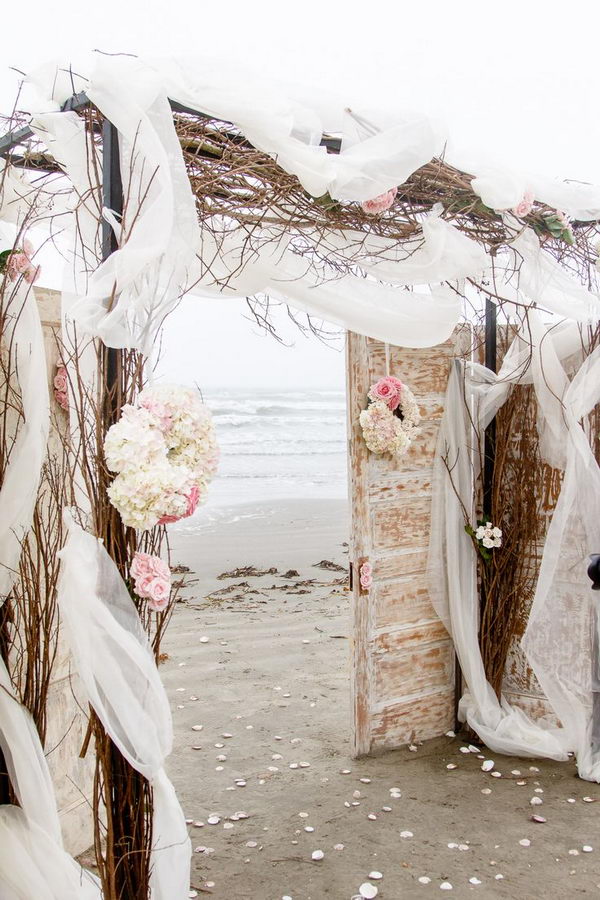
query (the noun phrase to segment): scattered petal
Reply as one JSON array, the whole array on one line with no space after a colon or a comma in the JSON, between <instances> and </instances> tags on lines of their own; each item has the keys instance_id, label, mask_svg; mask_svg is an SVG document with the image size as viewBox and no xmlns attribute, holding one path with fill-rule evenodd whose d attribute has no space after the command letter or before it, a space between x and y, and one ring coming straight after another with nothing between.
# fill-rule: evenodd
<instances>
[{"instance_id":1,"label":"scattered petal","mask_svg":"<svg viewBox=\"0 0 600 900\"><path fill-rule=\"evenodd\" d=\"M431 882L431 878L427 876L422 876L418 878L419 883L424 884L428 884Z\"/></svg>"},{"instance_id":2,"label":"scattered petal","mask_svg":"<svg viewBox=\"0 0 600 900\"><path fill-rule=\"evenodd\" d=\"M524 847L528 847L531 845L531 841L530 840L525 838L526 839L521 839L519 842L520 845Z\"/></svg>"},{"instance_id":3,"label":"scattered petal","mask_svg":"<svg viewBox=\"0 0 600 900\"><path fill-rule=\"evenodd\" d=\"M482 764L481 766L481 770L485 772L489 772L493 769L495 764L493 760L485 760Z\"/></svg>"},{"instance_id":4,"label":"scattered petal","mask_svg":"<svg viewBox=\"0 0 600 900\"><path fill-rule=\"evenodd\" d=\"M440 889L448 891L448 890L452 890L453 888L452 884L449 882L445 881L440 884Z\"/></svg>"},{"instance_id":5,"label":"scattered petal","mask_svg":"<svg viewBox=\"0 0 600 900\"><path fill-rule=\"evenodd\" d=\"M313 861L319 861L323 859L324 857L324 852L320 850L316 850L312 852L311 857Z\"/></svg>"},{"instance_id":6,"label":"scattered petal","mask_svg":"<svg viewBox=\"0 0 600 900\"><path fill-rule=\"evenodd\" d=\"M359 891L359 895L361 898L365 898L365 900L372 900L377 896L379 892L377 887L367 882L365 882L360 886Z\"/></svg>"}]
</instances>

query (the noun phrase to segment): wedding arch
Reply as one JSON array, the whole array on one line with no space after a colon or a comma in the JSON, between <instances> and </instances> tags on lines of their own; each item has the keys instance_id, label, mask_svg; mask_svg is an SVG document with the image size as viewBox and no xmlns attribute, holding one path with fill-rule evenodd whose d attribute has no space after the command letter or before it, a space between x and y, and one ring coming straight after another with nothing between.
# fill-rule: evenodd
<instances>
[{"instance_id":1,"label":"wedding arch","mask_svg":"<svg viewBox=\"0 0 600 900\"><path fill-rule=\"evenodd\" d=\"M328 132L314 110L259 84L217 82L207 68L99 56L90 77L47 66L27 79L36 92L26 122L13 122L0 146L5 162L0 190L4 436L0 450L0 679L1 878L33 897L43 883L61 897L182 899L188 895L190 849L185 820L163 766L172 743L172 724L155 662L170 614L165 524L191 512L215 467L210 424L192 396L149 386L151 357L162 323L184 293L246 297L259 320L268 322L271 299L347 328L353 501L354 705L355 753L398 741L421 724L424 702L442 719L427 686L401 700L394 693L430 623L437 636L446 627L461 668L459 717L497 752L565 759L575 753L581 777L600 781L598 622L585 574L587 554L600 550L599 503L600 298L596 272L600 188L482 166L469 174L444 158L445 137L436 124L419 115L399 115L387 126L348 109L337 118L341 136ZM45 699L58 611L90 714L82 753L95 753L94 805L99 879L82 870L63 848L53 789L43 751ZM52 243L65 262L55 399L69 415L60 426L63 456L47 456L50 409L43 338L32 286L37 277L34 240ZM503 694L503 677L516 641L544 698L543 714L528 714ZM419 405L418 376L431 396L411 420L411 387ZM27 636L17 672L12 645L20 623ZM421 590L412 619L403 617L417 579Z\"/></svg>"}]
</instances>

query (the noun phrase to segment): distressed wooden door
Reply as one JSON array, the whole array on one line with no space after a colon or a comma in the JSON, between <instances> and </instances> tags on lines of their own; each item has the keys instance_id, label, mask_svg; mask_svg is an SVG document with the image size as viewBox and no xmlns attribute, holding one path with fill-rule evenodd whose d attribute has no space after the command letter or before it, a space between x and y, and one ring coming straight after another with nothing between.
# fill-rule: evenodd
<instances>
[{"instance_id":1,"label":"distressed wooden door","mask_svg":"<svg viewBox=\"0 0 600 900\"><path fill-rule=\"evenodd\" d=\"M432 465L451 360L460 353L467 336L458 330L447 343L423 350L389 347L390 373L405 382L415 394L423 416L418 436L400 464L373 455L366 449L358 420L360 412L366 406L368 389L374 381L386 374L385 345L352 333L348 333L347 356L350 497L352 518L350 559L352 566L353 631L352 660L353 751L357 757L380 748L394 749L411 741L439 736L454 726L454 654L452 642L430 603L425 574L430 521ZM358 575L359 565L368 560L373 568L373 585L368 593L361 589Z\"/></svg>"}]
</instances>

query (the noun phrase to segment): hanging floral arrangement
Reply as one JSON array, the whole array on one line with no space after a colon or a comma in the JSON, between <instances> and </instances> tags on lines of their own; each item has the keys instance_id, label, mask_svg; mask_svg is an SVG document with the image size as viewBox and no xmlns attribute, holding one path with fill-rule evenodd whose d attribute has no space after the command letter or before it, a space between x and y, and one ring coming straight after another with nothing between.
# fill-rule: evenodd
<instances>
[{"instance_id":1,"label":"hanging floral arrangement","mask_svg":"<svg viewBox=\"0 0 600 900\"><path fill-rule=\"evenodd\" d=\"M110 501L118 511L125 525L141 530L146 530L158 524L172 523L192 515L206 495L208 485L217 470L219 454L212 417L194 389L179 386L158 385L142 391L134 405L123 406L120 420L110 428L104 442L105 459L109 470L118 474L107 491Z\"/></svg>"},{"instance_id":2,"label":"hanging floral arrangement","mask_svg":"<svg viewBox=\"0 0 600 900\"><path fill-rule=\"evenodd\" d=\"M361 412L359 420L365 442L369 450L378 455L388 454L395 458L399 458L407 452L414 437L420 420L420 413L415 397L408 387L398 379L392 376L386 376L371 386L368 393L369 405Z\"/></svg>"},{"instance_id":3,"label":"hanging floral arrangement","mask_svg":"<svg viewBox=\"0 0 600 900\"><path fill-rule=\"evenodd\" d=\"M493 550L502 546L502 530L489 521L484 520L478 520L476 530L469 524L465 526L465 531L473 540L475 546L484 561L488 564L491 560Z\"/></svg>"},{"instance_id":4,"label":"hanging floral arrangement","mask_svg":"<svg viewBox=\"0 0 600 900\"><path fill-rule=\"evenodd\" d=\"M29 240L25 238L22 249L16 247L0 252L0 274L6 274L10 280L14 282L21 276L27 283L32 284L37 281L41 273L41 268L33 263L32 259L35 251L33 246Z\"/></svg>"}]
</instances>

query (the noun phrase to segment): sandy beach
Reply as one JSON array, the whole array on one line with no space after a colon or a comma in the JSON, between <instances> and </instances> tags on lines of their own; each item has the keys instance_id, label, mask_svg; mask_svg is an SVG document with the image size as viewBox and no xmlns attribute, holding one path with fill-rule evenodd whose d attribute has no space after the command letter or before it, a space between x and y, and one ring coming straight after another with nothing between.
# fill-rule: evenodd
<instances>
[{"instance_id":1,"label":"sandy beach","mask_svg":"<svg viewBox=\"0 0 600 900\"><path fill-rule=\"evenodd\" d=\"M222 900L349 900L366 881L376 886L383 900L438 896L441 889L457 897L516 898L597 896L600 891L600 843L598 829L599 786L576 779L574 765L470 753L465 739L448 737L359 761L350 758L349 644L351 635L346 577L348 521L347 504L340 500L278 500L218 509L200 522L171 532L173 565L190 568L183 588L162 648L169 656L160 669L172 705L176 745L167 765L190 824L193 848L192 884L198 896L211 895ZM481 771L482 759L494 759L499 777ZM532 814L541 815L547 822L533 823ZM320 861L311 859L316 850L325 854Z\"/></svg>"}]
</instances>

